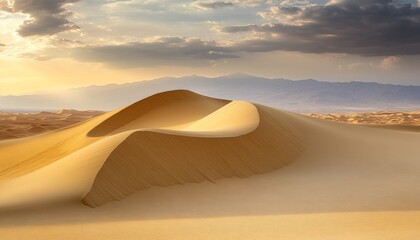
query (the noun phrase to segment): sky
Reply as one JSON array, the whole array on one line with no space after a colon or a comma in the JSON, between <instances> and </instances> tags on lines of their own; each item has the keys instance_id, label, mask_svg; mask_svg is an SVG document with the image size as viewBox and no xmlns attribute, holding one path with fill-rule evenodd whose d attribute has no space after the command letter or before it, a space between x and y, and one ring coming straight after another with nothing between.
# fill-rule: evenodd
<instances>
[{"instance_id":1,"label":"sky","mask_svg":"<svg viewBox=\"0 0 420 240\"><path fill-rule=\"evenodd\" d=\"M241 73L274 78L303 79L315 79L327 81L371 81L387 83L420 85L420 2L413 0L208 0L8 0L0 0L0 95L15 95L83 86L130 82L169 76L179 77L189 75L217 76L235 73Z\"/></svg>"}]
</instances>

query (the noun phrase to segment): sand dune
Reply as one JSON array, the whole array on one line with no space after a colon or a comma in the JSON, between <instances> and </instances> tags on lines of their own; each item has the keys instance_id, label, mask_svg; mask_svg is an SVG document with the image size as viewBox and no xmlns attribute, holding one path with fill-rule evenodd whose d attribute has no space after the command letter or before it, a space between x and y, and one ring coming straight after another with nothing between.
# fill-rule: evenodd
<instances>
[{"instance_id":1,"label":"sand dune","mask_svg":"<svg viewBox=\"0 0 420 240\"><path fill-rule=\"evenodd\" d=\"M3 205L25 204L79 197L85 195L83 202L90 206L98 206L113 200L119 200L137 191L154 186L169 186L194 182L211 181L231 177L246 177L275 170L289 163L298 157L304 149L299 139L281 119L273 117L270 110L258 108L249 103L238 101L229 101L209 98L187 91L178 90L154 95L123 109L108 113L74 127L26 139L3 142L0 146L0 152L5 158L1 161L0 178L0 185L6 194L0 201ZM85 165L91 163L83 175L80 169L74 169L84 180L81 184L80 179L66 179L75 162ZM14 154L17 148L31 149L32 153ZM64 170L57 171L58 167Z\"/></svg>"},{"instance_id":2,"label":"sand dune","mask_svg":"<svg viewBox=\"0 0 420 240\"><path fill-rule=\"evenodd\" d=\"M27 138L0 142L0 235L8 239L40 239L55 236L65 239L90 239L98 236L102 239L276 239L282 238L309 239L402 239L419 237L420 197L420 134L414 130L398 131L326 121L240 101L229 101L209 98L186 91L173 91L152 96L125 108L108 113L71 127Z\"/></svg>"},{"instance_id":3,"label":"sand dune","mask_svg":"<svg viewBox=\"0 0 420 240\"><path fill-rule=\"evenodd\" d=\"M295 160L303 150L302 144L297 136L293 134L293 130L284 125L280 119L273 116L269 110L259 107L254 116L250 113L240 126L250 121L258 121L258 111L261 119L257 128L229 129L227 128L234 122L242 121L239 118L247 116L235 115L218 116L217 112L209 115L210 120L204 119L185 127L186 131L174 131L144 132L140 131L132 134L112 152L99 172L89 193L84 197L83 202L90 206L97 206L113 200L118 200L135 192L153 186L161 186L166 187L172 185L216 180L229 177L247 177L272 171L281 167ZM246 107L255 107L234 102L231 106L246 112ZM223 130L216 130L220 135L213 134L218 122ZM229 109L232 113L236 113L235 109ZM217 115L217 122L212 115Z\"/></svg>"}]
</instances>

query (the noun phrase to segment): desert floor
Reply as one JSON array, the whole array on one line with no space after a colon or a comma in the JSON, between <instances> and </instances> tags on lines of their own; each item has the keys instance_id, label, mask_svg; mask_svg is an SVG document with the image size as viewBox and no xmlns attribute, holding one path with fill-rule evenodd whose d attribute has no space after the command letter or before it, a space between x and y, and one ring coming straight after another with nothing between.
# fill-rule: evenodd
<instances>
[{"instance_id":1,"label":"desert floor","mask_svg":"<svg viewBox=\"0 0 420 240\"><path fill-rule=\"evenodd\" d=\"M308 114L309 116L327 120L356 124L382 125L420 125L420 111L415 111L413 112L372 112L364 113L342 114Z\"/></svg>"},{"instance_id":2,"label":"desert floor","mask_svg":"<svg viewBox=\"0 0 420 240\"><path fill-rule=\"evenodd\" d=\"M0 110L0 141L3 140L30 136L69 126L73 124L78 123L99 115L104 112L98 111L88 111L66 110L61 110L56 112L21 113L1 112Z\"/></svg>"}]
</instances>

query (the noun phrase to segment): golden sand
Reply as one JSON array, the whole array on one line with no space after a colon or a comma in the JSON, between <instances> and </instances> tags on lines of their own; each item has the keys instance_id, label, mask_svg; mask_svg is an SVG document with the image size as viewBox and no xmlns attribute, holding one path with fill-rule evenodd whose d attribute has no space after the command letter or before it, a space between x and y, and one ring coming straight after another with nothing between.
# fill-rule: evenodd
<instances>
[{"instance_id":1,"label":"golden sand","mask_svg":"<svg viewBox=\"0 0 420 240\"><path fill-rule=\"evenodd\" d=\"M153 96L128 107L105 114L74 126L31 137L0 142L0 236L6 239L223 239L386 239L416 239L420 237L420 147L420 133L409 129L399 131L327 121L240 101L228 101L209 98L186 91L172 91ZM90 206L101 206L93 209L83 205L82 201Z\"/></svg>"}]
</instances>

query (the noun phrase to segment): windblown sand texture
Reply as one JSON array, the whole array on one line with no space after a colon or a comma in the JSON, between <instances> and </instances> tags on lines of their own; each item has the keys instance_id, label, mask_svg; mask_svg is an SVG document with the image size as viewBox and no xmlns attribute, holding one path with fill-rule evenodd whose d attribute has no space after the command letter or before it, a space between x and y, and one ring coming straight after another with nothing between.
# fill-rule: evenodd
<instances>
[{"instance_id":1,"label":"windblown sand texture","mask_svg":"<svg viewBox=\"0 0 420 240\"><path fill-rule=\"evenodd\" d=\"M229 101L205 97L188 91L178 90L154 95L125 108L110 112L70 127L31 137L0 142L0 235L6 239L212 239L401 239L416 239L420 237L420 147L420 133L409 129L400 131L326 121L240 101Z\"/></svg>"}]
</instances>

